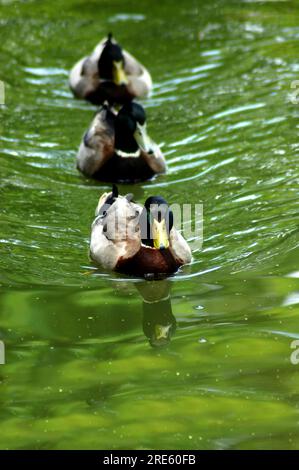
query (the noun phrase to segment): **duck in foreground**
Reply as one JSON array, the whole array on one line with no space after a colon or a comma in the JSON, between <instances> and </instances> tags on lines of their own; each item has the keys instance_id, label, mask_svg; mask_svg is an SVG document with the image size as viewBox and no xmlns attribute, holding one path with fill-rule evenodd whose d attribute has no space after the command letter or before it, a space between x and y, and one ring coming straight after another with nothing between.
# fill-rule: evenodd
<instances>
[{"instance_id":1,"label":"duck in foreground","mask_svg":"<svg viewBox=\"0 0 299 470\"><path fill-rule=\"evenodd\" d=\"M102 181L131 183L146 180L158 173L166 172L166 165L164 157L157 144L150 139L146 130L146 115L143 107L139 103L131 102L123 106L118 113L106 105L97 113L89 129L84 136L77 155L77 168L86 175Z\"/></svg>"},{"instance_id":2,"label":"duck in foreground","mask_svg":"<svg viewBox=\"0 0 299 470\"><path fill-rule=\"evenodd\" d=\"M143 206L132 202L132 195L119 196L115 185L112 192L103 194L100 199L96 211L96 216L91 229L90 253L91 259L106 269L118 271L133 275L142 276L149 274L171 274L176 272L180 266L191 262L191 251L188 244L180 233L176 229L173 224L173 214L166 201L161 196L153 196L148 198Z\"/></svg>"},{"instance_id":3,"label":"duck in foreground","mask_svg":"<svg viewBox=\"0 0 299 470\"><path fill-rule=\"evenodd\" d=\"M128 52L122 49L120 45L112 38L111 32L106 39L105 37L96 47L90 56L84 57L75 64L70 73L69 80L70 87L76 97L81 99L85 99L90 102L97 105L101 104L107 101L111 104L128 102L134 98L140 98L148 95L152 87L152 80L150 75L146 68L140 63Z\"/></svg>"}]
</instances>

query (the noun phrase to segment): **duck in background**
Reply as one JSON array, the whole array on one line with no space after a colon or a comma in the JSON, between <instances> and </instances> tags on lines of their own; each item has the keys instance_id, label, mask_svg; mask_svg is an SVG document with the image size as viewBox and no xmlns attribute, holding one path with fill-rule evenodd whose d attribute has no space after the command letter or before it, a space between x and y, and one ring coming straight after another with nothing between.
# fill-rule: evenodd
<instances>
[{"instance_id":1,"label":"duck in background","mask_svg":"<svg viewBox=\"0 0 299 470\"><path fill-rule=\"evenodd\" d=\"M74 94L77 98L84 99L96 105L102 104L106 101L110 104L123 104L135 98L139 98L147 96L151 90L152 86L152 80L148 70L128 52L124 50L112 37L110 32L107 38L103 39L96 47L90 56L84 57L75 64L70 73L69 80L70 87Z\"/></svg>"},{"instance_id":2,"label":"duck in background","mask_svg":"<svg viewBox=\"0 0 299 470\"><path fill-rule=\"evenodd\" d=\"M144 277L149 274L157 275L161 274L165 275L175 273L180 266L191 262L191 251L189 245L174 226L173 214L166 201L160 196L153 196L148 198L143 206L132 202L132 195L120 196L114 184L112 192L103 194L100 199L96 211L96 217L91 228L90 253L91 259L106 269L119 271L128 274Z\"/></svg>"},{"instance_id":3,"label":"duck in background","mask_svg":"<svg viewBox=\"0 0 299 470\"><path fill-rule=\"evenodd\" d=\"M89 129L85 134L79 148L77 156L77 168L85 175L102 181L134 183L146 180L159 173L166 172L166 163L164 157L157 144L150 139L146 130L146 115L143 107L139 103L131 102L123 106L118 113L111 107L104 105L94 118Z\"/></svg>"}]
</instances>

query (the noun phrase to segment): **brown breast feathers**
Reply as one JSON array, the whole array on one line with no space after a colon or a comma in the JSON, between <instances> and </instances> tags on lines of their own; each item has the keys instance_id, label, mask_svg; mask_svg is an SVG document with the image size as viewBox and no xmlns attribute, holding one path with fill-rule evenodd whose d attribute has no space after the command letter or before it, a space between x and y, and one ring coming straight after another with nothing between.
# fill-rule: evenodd
<instances>
[{"instance_id":1,"label":"brown breast feathers","mask_svg":"<svg viewBox=\"0 0 299 470\"><path fill-rule=\"evenodd\" d=\"M182 265L176 261L169 250L158 250L143 246L142 246L136 255L130 259L126 260L120 259L117 265L116 270L126 273L131 274L138 275L142 275L152 273L157 274L161 273L170 274L175 272Z\"/></svg>"}]
</instances>

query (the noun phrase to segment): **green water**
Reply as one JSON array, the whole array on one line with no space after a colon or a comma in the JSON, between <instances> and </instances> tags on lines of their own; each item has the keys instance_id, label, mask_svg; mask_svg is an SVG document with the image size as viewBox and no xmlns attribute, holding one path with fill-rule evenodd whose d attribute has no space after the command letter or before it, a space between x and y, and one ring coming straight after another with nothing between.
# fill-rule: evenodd
<instances>
[{"instance_id":1,"label":"green water","mask_svg":"<svg viewBox=\"0 0 299 470\"><path fill-rule=\"evenodd\" d=\"M0 167L1 177L0 338L6 346L6 365L0 365L0 448L71 449L248 449L299 448L299 366L290 364L291 342L299 338L298 197L298 107L290 98L292 80L299 79L299 1L194 1L100 0L16 1L0 0L0 78L6 84L6 105L0 109ZM109 187L86 179L76 172L75 157L82 133L93 118L93 106L73 99L67 84L68 71L76 60L88 52L111 29L119 41L149 67L155 84L152 96L145 101L151 136L162 145L170 168L168 174L139 185L122 187L142 203L151 194L160 193L171 203L204 203L204 242L202 251L194 250L192 262L168 282L142 283L118 275L95 271L88 257L90 226L99 195ZM143 298L164 298L170 291L171 301L158 301L151 309ZM167 339L155 341L160 324L167 328Z\"/></svg>"}]
</instances>

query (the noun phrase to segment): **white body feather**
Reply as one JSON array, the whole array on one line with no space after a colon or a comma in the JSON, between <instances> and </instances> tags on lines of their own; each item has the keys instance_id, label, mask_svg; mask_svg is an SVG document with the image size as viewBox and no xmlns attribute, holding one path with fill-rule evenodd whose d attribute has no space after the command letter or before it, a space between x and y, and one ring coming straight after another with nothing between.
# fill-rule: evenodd
<instances>
[{"instance_id":1,"label":"white body feather","mask_svg":"<svg viewBox=\"0 0 299 470\"><path fill-rule=\"evenodd\" d=\"M88 176L92 176L107 160L110 157L114 154L114 130L108 123L106 119L106 109L102 109L99 113L97 113L92 122L90 127L86 133L80 144L77 156L77 168L83 173Z\"/></svg>"},{"instance_id":2,"label":"white body feather","mask_svg":"<svg viewBox=\"0 0 299 470\"><path fill-rule=\"evenodd\" d=\"M101 219L98 215L91 226L90 255L92 259L107 269L113 270L117 265L120 259L124 260L132 258L139 250L141 245L140 229L136 233L133 229L136 225L140 212L143 208L133 203L129 202L127 198L120 196L116 200L109 208L105 217ZM102 196L97 209L98 213L104 202ZM104 227L108 228L104 234Z\"/></svg>"}]
</instances>

